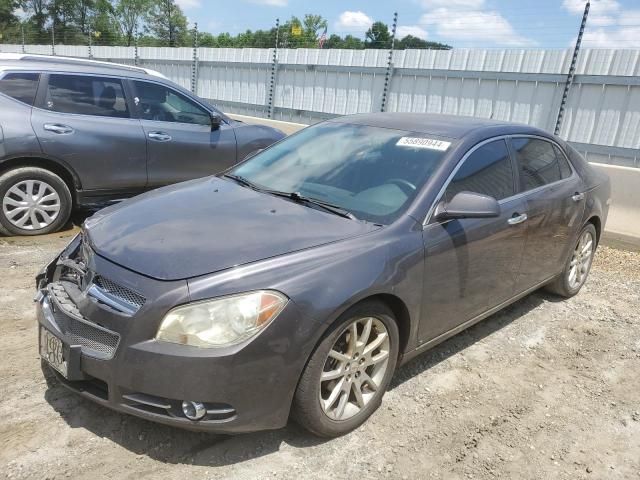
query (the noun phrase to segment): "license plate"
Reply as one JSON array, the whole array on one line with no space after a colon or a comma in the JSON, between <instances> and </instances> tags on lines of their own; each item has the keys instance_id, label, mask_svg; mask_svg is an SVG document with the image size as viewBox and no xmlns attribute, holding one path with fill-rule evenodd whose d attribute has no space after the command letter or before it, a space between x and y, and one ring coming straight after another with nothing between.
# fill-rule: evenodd
<instances>
[{"instance_id":1,"label":"license plate","mask_svg":"<svg viewBox=\"0 0 640 480\"><path fill-rule=\"evenodd\" d=\"M64 346L62 341L46 329L44 327L40 327L40 344L39 349L41 358L45 360L48 364L56 370L66 378L68 374L68 368L67 361L64 356Z\"/></svg>"}]
</instances>

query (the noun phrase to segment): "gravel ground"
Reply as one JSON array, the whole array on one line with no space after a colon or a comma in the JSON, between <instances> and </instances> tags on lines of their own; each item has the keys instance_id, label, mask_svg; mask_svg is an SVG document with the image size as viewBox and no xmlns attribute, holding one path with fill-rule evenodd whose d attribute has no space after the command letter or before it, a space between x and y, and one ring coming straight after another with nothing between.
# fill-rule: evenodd
<instances>
[{"instance_id":1,"label":"gravel ground","mask_svg":"<svg viewBox=\"0 0 640 480\"><path fill-rule=\"evenodd\" d=\"M217 478L439 478L446 479L483 478L640 478L640 254L600 247L588 284L580 294L567 302L542 292L535 293L439 346L399 370L381 408L364 426L344 437L328 441L315 439L293 424L282 430L233 437L183 432L106 410L69 392L54 381L46 384L37 354L32 277L68 240L74 231L37 238L0 238L0 351L5 359L0 365L0 477L13 478Z\"/></svg>"}]
</instances>

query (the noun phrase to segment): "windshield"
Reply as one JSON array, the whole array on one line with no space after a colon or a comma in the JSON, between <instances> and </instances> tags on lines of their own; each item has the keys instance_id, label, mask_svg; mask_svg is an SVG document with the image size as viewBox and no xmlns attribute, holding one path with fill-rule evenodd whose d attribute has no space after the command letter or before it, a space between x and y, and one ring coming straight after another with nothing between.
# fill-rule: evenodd
<instances>
[{"instance_id":1,"label":"windshield","mask_svg":"<svg viewBox=\"0 0 640 480\"><path fill-rule=\"evenodd\" d=\"M450 143L426 135L391 129L351 124L329 122L310 127L260 153L228 172L265 189L296 193L338 206L352 213L356 218L374 223L389 224L399 217L439 165Z\"/></svg>"}]
</instances>

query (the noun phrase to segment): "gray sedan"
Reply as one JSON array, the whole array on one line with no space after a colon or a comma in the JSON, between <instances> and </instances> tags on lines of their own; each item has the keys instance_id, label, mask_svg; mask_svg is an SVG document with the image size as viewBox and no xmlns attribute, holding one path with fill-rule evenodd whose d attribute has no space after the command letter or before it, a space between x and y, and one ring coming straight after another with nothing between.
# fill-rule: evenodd
<instances>
[{"instance_id":1,"label":"gray sedan","mask_svg":"<svg viewBox=\"0 0 640 480\"><path fill-rule=\"evenodd\" d=\"M565 297L577 294L585 281L608 214L609 183L562 140L535 128L484 120L413 114L369 114L334 119L303 130L220 175L162 188L102 211L88 220L79 236L37 277L40 356L65 386L109 408L177 427L220 432L242 432L283 427L291 416L310 431L322 436L338 436L359 426L378 408L396 367L542 286Z\"/></svg>"}]
</instances>

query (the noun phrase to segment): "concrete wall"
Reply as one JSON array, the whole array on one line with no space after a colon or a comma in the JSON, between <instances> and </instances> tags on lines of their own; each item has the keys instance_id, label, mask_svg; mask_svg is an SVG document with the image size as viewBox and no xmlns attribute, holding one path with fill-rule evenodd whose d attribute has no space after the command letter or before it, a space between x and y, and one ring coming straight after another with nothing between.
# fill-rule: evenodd
<instances>
[{"instance_id":1,"label":"concrete wall","mask_svg":"<svg viewBox=\"0 0 640 480\"><path fill-rule=\"evenodd\" d=\"M640 239L640 169L636 168L602 164L598 163L591 163L594 167L603 171L608 175L611 181L612 189L610 213L605 228L606 232L634 238ZM286 133L292 134L308 125L240 115L231 115L232 117L247 123L263 124L278 128Z\"/></svg>"}]
</instances>

